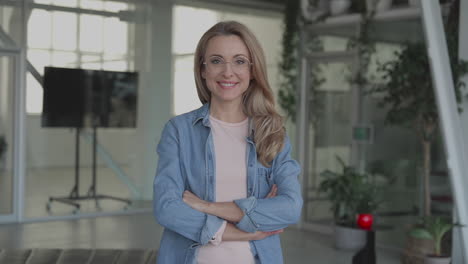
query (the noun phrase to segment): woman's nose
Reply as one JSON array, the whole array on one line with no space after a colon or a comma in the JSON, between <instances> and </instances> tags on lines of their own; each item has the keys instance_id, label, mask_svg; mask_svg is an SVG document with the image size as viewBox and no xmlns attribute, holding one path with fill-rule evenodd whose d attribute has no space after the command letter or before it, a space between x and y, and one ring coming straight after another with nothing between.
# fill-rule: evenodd
<instances>
[{"instance_id":1,"label":"woman's nose","mask_svg":"<svg viewBox=\"0 0 468 264\"><path fill-rule=\"evenodd\" d=\"M232 62L226 62L224 65L224 67L222 71L223 75L226 76L232 76L234 74L233 67L232 69L233 65L230 63Z\"/></svg>"}]
</instances>

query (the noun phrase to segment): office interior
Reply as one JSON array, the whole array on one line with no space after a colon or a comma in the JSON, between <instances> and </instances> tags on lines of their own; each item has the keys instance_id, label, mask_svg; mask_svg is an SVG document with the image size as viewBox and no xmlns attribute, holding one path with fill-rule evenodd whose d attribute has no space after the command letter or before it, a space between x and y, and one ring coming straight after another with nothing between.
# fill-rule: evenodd
<instances>
[{"instance_id":1,"label":"office interior","mask_svg":"<svg viewBox=\"0 0 468 264\"><path fill-rule=\"evenodd\" d=\"M282 82L280 66L284 25L285 0L255 0L249 1L179 0L0 0L0 135L4 140L0 161L0 228L16 225L30 225L36 228L57 225L63 234L75 228L72 223L84 221L99 225L100 221L120 223L143 236L145 243L66 243L67 235L62 238L67 247L157 247L161 229L152 219L152 185L157 162L156 145L165 122L172 117L199 107L193 75L193 55L198 39L211 25L223 20L237 20L247 25L257 36L265 51L269 81L277 99ZM323 255L320 263L349 263L350 252L334 251L330 236L333 232L333 216L329 209L330 204L318 190L323 170L340 170L337 157L362 170L372 167L381 169L374 180L382 185L381 193L384 201L376 215L376 220L381 227L377 234L378 257L385 263L399 263L399 256L405 246L408 226L421 216L424 196L420 175L423 171L420 142L417 135L405 127L387 126L384 121L384 111L378 107L376 98L365 95L349 82L351 71L359 65L347 45L359 23L346 13L328 23L302 26L301 40L306 43L315 33L323 45L308 57L323 73L324 79L314 98L307 96L304 109L297 108L298 118L287 118L286 127L294 147L294 156L303 163L303 171L300 179L303 185L304 207L301 221L284 234L288 256L296 263L309 263L303 256L310 257L307 244L313 244L313 254ZM97 128L96 135L90 126L78 130L73 127L44 127L42 120L44 92L42 85L45 67L81 68L91 70L138 72L136 127ZM376 51L370 59L369 74L379 81L378 64L392 59L406 41L426 41L421 7L411 7L404 1L393 1L399 4L376 16L380 24L375 37ZM441 125L432 146L431 193L433 214L453 216L455 207L465 204L455 200ZM131 203L116 199L86 199L79 201L79 208L52 198L70 196L75 187L82 196L92 192L131 201ZM468 34L462 30L462 21L468 21L468 12L460 12L459 47L468 47ZM13 243L12 247L61 247L56 242ZM459 112L462 131L468 131L468 111ZM297 82L298 94L301 86L311 86L310 79ZM468 60L468 51L460 48L459 56ZM142 222L153 230L145 234L141 229ZM468 10L467 1L460 1L460 10ZM89 232L87 225L80 225L80 231ZM361 137L352 134L363 131L369 133ZM315 100L320 100L320 107L313 107ZM97 144L93 147L93 135L97 136ZM319 249L321 240L327 249ZM463 255L462 246L455 254ZM296 71L305 69L298 63ZM88 239L100 240L89 234ZM8 237L0 240L7 245ZM109 229L109 236L117 230ZM284 116L288 114L278 106ZM93 186L93 172L96 178Z\"/></svg>"}]
</instances>

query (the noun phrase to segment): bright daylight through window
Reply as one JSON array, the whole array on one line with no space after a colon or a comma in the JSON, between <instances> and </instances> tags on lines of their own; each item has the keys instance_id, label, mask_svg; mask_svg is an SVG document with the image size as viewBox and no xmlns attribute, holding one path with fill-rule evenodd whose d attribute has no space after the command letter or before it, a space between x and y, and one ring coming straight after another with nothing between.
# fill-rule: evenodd
<instances>
[{"instance_id":1,"label":"bright daylight through window","mask_svg":"<svg viewBox=\"0 0 468 264\"><path fill-rule=\"evenodd\" d=\"M28 21L27 43L28 47L28 59L37 71L42 75L46 66L123 71L131 70L133 59L130 52L129 34L131 34L132 27L126 22L118 18L119 12L129 10L130 4L115 1L93 0L34 0L35 4ZM29 114L42 114L42 104L43 90L39 83L29 72L27 78L27 88L26 109ZM53 6L73 8L77 12L54 11L54 7L46 11L47 6ZM95 14L89 11L102 11Z\"/></svg>"}]
</instances>

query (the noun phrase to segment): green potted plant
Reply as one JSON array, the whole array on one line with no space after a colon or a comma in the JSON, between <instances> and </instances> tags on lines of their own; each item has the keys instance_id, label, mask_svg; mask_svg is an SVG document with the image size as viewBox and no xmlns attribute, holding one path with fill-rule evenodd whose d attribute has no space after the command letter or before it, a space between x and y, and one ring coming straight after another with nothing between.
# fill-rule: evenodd
<instances>
[{"instance_id":1,"label":"green potted plant","mask_svg":"<svg viewBox=\"0 0 468 264\"><path fill-rule=\"evenodd\" d=\"M389 125L405 127L411 129L418 136L422 149L422 164L423 169L421 177L423 186L423 197L424 206L420 209L425 217L431 216L431 200L430 185L431 163L431 148L438 130L439 118L432 80L429 60L425 43L405 43L400 51L396 52L394 59L379 66L377 70L382 75L383 84L375 86L370 90L370 94L378 94L378 105L386 109L385 122ZM458 35L459 1L452 1L448 17L445 24L447 42L457 101L461 102L461 91L465 85L459 78L468 72L468 62L458 59ZM409 236L402 260L405 264L423 263L424 255L428 250L426 240L415 237Z\"/></svg>"},{"instance_id":2,"label":"green potted plant","mask_svg":"<svg viewBox=\"0 0 468 264\"><path fill-rule=\"evenodd\" d=\"M424 216L430 216L431 201L429 189L430 185L429 181L431 166L430 160L431 154L431 145L435 136L439 122L439 118L437 108L433 86L430 77L430 67L424 43L406 43L401 51L395 53L395 59L387 62L379 66L377 71L383 74L384 83L371 89L371 93L380 94L379 106L387 109L385 120L386 124L407 127L413 130L419 136L423 151L423 172L424 196ZM466 62L461 62L454 69L459 74L464 74L467 70ZM460 100L460 92L462 85L458 80L455 84L458 100Z\"/></svg>"},{"instance_id":3,"label":"green potted plant","mask_svg":"<svg viewBox=\"0 0 468 264\"><path fill-rule=\"evenodd\" d=\"M337 157L338 161L342 167L342 172L335 172L327 170L320 174L324 178L319 185L319 191L326 194L327 199L332 203L330 208L333 213L335 228L335 246L340 249L359 249L363 247L366 241L366 231L358 228L356 219L359 214L374 214L381 202L379 198L377 186L373 183L369 174L365 173L360 173L352 167L345 164L341 158Z\"/></svg>"},{"instance_id":4,"label":"green potted plant","mask_svg":"<svg viewBox=\"0 0 468 264\"><path fill-rule=\"evenodd\" d=\"M423 152L423 171L422 180L424 188L424 206L423 211L425 216L429 216L431 207L430 186L431 158L431 147L438 128L439 118L432 80L427 76L431 76L431 71L426 47L424 43L406 43L401 50L395 53L395 59L381 64L376 71L382 74L383 84L374 87L370 90L370 94L380 94L378 102L379 106L387 109L385 120L386 124L391 125L407 127L413 130L418 136L422 146ZM458 78L468 73L468 62L459 60L457 53L458 48L457 43L458 30L455 25L458 25L458 21L454 21L451 17L457 18L458 14L454 13L457 7L455 2L452 7L446 27L447 33L447 43L449 51L451 66L453 72L455 92L458 102L461 102L461 89L466 85Z\"/></svg>"},{"instance_id":5,"label":"green potted plant","mask_svg":"<svg viewBox=\"0 0 468 264\"><path fill-rule=\"evenodd\" d=\"M433 250L431 254L426 255L424 263L427 264L449 264L451 260L451 257L443 254L442 249L442 240L445 234L449 232L453 227L458 225L453 223L445 217L439 216L434 216L430 217L423 218L423 222L420 226L415 228L410 231L409 235L413 237L430 240L433 246Z\"/></svg>"}]
</instances>

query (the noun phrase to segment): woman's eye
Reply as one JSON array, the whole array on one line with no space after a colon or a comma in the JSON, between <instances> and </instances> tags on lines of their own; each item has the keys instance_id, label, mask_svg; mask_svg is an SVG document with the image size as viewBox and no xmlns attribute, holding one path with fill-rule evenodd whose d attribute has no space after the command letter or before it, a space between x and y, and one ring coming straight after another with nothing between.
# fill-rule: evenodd
<instances>
[{"instance_id":1,"label":"woman's eye","mask_svg":"<svg viewBox=\"0 0 468 264\"><path fill-rule=\"evenodd\" d=\"M239 65L243 65L243 64L247 63L246 60L242 59L236 59L235 62L235 64Z\"/></svg>"},{"instance_id":2,"label":"woman's eye","mask_svg":"<svg viewBox=\"0 0 468 264\"><path fill-rule=\"evenodd\" d=\"M222 64L222 60L220 59L211 59L210 62L212 64Z\"/></svg>"}]
</instances>

